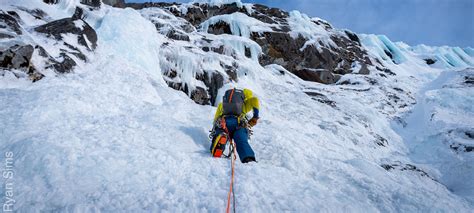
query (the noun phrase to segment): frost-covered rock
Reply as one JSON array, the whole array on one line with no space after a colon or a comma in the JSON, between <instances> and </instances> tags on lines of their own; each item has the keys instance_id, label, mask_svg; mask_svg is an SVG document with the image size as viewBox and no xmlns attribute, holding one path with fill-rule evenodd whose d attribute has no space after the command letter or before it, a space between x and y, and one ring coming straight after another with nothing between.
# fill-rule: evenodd
<instances>
[{"instance_id":1,"label":"frost-covered rock","mask_svg":"<svg viewBox=\"0 0 474 213\"><path fill-rule=\"evenodd\" d=\"M10 38L14 38L14 37L22 34L22 31L20 26L16 18L12 16L17 16L16 12L12 11L8 12L11 14L5 13L6 12L0 10L0 39Z\"/></svg>"},{"instance_id":2,"label":"frost-covered rock","mask_svg":"<svg viewBox=\"0 0 474 213\"><path fill-rule=\"evenodd\" d=\"M100 0L80 0L80 1L82 4L97 8L101 6L102 1Z\"/></svg>"},{"instance_id":3,"label":"frost-covered rock","mask_svg":"<svg viewBox=\"0 0 474 213\"><path fill-rule=\"evenodd\" d=\"M261 65L276 64L281 65L305 80L313 81L330 84L336 82L342 75L353 72L363 74L369 71L367 67L373 64L362 47L356 35L347 31L347 33L333 29L328 23L318 19L311 19L305 15L295 12L289 13L275 8L271 8L261 5L249 5L245 7L235 3L218 5L220 6L196 3L191 5L187 4L143 4L142 7L158 7L166 9L175 15L185 19L204 32L218 35L223 34L229 34L251 39L261 46L262 51L258 57ZM351 65L355 63L363 64L357 70ZM251 47L247 47L250 53Z\"/></svg>"},{"instance_id":4,"label":"frost-covered rock","mask_svg":"<svg viewBox=\"0 0 474 213\"><path fill-rule=\"evenodd\" d=\"M89 52L93 51L97 45L97 35L94 29L84 20L83 9L77 7L72 17L54 20L44 11L39 8L29 9L25 7L16 7L6 12L0 11L0 24L5 27L0 28L0 47L2 67L8 70L15 70L15 76L22 77L17 71L23 71L28 78L34 81L40 80L48 70L52 70L58 73L66 73L71 72L78 63L83 63L87 61L89 57Z\"/></svg>"},{"instance_id":5,"label":"frost-covered rock","mask_svg":"<svg viewBox=\"0 0 474 213\"><path fill-rule=\"evenodd\" d=\"M64 39L63 35L72 34L77 36L77 42L93 51L97 45L97 35L94 29L86 22L82 20L83 12L82 8L76 8L76 12L74 13L73 17L53 21L44 25L39 26L35 28L35 31L46 34L53 37L57 40L61 40Z\"/></svg>"},{"instance_id":6,"label":"frost-covered rock","mask_svg":"<svg viewBox=\"0 0 474 213\"><path fill-rule=\"evenodd\" d=\"M28 78L34 82L39 80L45 76L39 72L35 68L32 64L31 60L34 50L33 46L29 45L21 46L15 45L10 47L6 50L0 50L0 68L3 68L5 70L12 70L18 78L22 75L14 70L22 70L28 77Z\"/></svg>"},{"instance_id":7,"label":"frost-covered rock","mask_svg":"<svg viewBox=\"0 0 474 213\"><path fill-rule=\"evenodd\" d=\"M103 3L111 6L118 7L124 7L125 5L125 0L102 0Z\"/></svg>"}]
</instances>

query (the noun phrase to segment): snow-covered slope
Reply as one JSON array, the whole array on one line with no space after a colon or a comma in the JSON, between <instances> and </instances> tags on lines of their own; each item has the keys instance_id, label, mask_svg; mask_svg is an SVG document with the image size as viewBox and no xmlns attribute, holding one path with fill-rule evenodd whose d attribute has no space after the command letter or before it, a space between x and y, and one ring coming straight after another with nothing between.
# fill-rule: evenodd
<instances>
[{"instance_id":1,"label":"snow-covered slope","mask_svg":"<svg viewBox=\"0 0 474 213\"><path fill-rule=\"evenodd\" d=\"M474 71L472 68L460 71L444 71L433 81L426 85L420 90L418 99L419 103L414 108L411 114L406 115L405 124L393 124L405 141L411 141L407 144L410 150L410 158L416 163L423 165L433 165L438 171L436 179L443 183L451 190L455 193L465 197L472 203L474 200L473 188L474 182L474 172L472 163L474 160L472 153L474 149L474 131L473 127L474 121L474 110L473 106L474 98L472 94L474 85Z\"/></svg>"},{"instance_id":2,"label":"snow-covered slope","mask_svg":"<svg viewBox=\"0 0 474 213\"><path fill-rule=\"evenodd\" d=\"M235 182L236 208L238 212L467 212L473 211L472 166L473 122L472 69L457 71L449 68L452 64L458 70L468 67L470 58L451 47L449 52L462 59L463 63L427 65L424 57L440 55L439 51L425 51L392 42L383 36L359 35L363 47L375 62L369 74L346 73L334 84L327 85L303 80L277 63L263 66L252 55L261 53L257 43L240 31L239 35L214 35L186 23L184 19L160 8L147 8L140 11L103 6L99 9L85 11L85 20L97 33L97 46L95 50L83 50L89 59L74 68L73 73L60 75L52 70L43 73L45 77L34 83L16 75L23 70L2 69L0 79L0 146L2 162L15 162L2 170L15 171L11 178L4 178L1 187L1 197L4 202L14 200L14 209L20 212L50 211L73 212L224 212L230 178L230 161L210 158L208 133L215 108L209 105L196 105L195 88L204 88L215 83L212 76L223 75L222 84L214 92L206 91L218 101L225 89L235 86L250 88L261 101L261 118L250 141L260 162L248 165L237 163ZM56 5L26 1L9 1L0 7L4 11L39 8L47 13L51 21L72 16L79 1L62 1ZM62 48L53 43L58 41L35 32L34 28L43 23L27 20L28 14L19 14L24 34L52 50ZM330 45L330 41L314 33L309 35L313 40L322 39ZM254 47L256 52L246 55L246 47ZM253 6L236 1L246 10ZM223 46L223 52L206 51ZM221 5L229 1L213 1L212 4ZM255 26L257 31L265 31L265 26ZM354 70L359 70L362 64L354 63ZM8 46L3 38L1 47Z\"/></svg>"}]
</instances>

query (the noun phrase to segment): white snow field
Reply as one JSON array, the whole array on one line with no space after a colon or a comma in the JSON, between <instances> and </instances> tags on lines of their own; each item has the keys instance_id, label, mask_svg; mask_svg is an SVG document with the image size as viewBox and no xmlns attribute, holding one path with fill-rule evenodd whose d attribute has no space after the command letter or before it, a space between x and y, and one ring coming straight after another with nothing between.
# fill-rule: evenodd
<instances>
[{"instance_id":1,"label":"white snow field","mask_svg":"<svg viewBox=\"0 0 474 213\"><path fill-rule=\"evenodd\" d=\"M392 43L386 36L361 35L364 48L397 75L380 76L375 71L368 75L347 74L340 80L352 83L329 85L303 81L278 65L261 66L254 58L239 58L238 82L228 82L218 93L235 86L252 89L261 102L261 118L251 139L258 163L244 164L236 162L235 191L237 212L472 212L474 208L474 152L466 152L466 146L474 146L474 140L467 135L474 134L474 86L463 81L474 76L474 71L454 50L430 48L424 53L421 48L411 48L401 43ZM196 63L204 67L213 65L215 60L226 61L226 57L210 56L188 51L182 47L192 44L175 42L174 49L159 49L162 43L171 41L157 31L149 19L150 12L104 6L87 19L98 34L98 46L94 53L90 53L88 63L79 64L71 74L58 75L52 72L40 81L32 83L5 71L0 78L0 166L9 159L4 153L13 152L14 175L0 186L2 204L13 198L16 212L225 212L230 181L230 160L210 158L208 134L216 107L197 105L184 93L168 87L163 79L160 66L176 66L183 72L200 72L191 68ZM2 1L1 9L6 10L19 5L29 8L41 8L54 19L70 17L79 1L64 1L58 5L47 5L39 1ZM420 54L447 56L441 51L449 51L453 56L446 60L459 61L428 66ZM238 39L237 52L240 44L255 45L245 36L248 29L240 29L240 35L222 35L222 42ZM39 24L32 21L26 35L37 41L43 39L31 29ZM386 94L397 94L400 106L387 104L394 98ZM309 19L298 12L292 12L294 21ZM164 56L176 57L177 63L171 65L164 61ZM393 61L383 51L387 48L396 54ZM228 20L246 28L240 20ZM326 37L309 34L316 40ZM368 79L377 80L375 85L368 83ZM313 26L300 29L306 33ZM2 192L12 191L12 197ZM190 35L204 34L201 30ZM241 18L239 14L227 19ZM212 4L230 2L222 0ZM267 28L255 26L259 31Z\"/></svg>"}]
</instances>

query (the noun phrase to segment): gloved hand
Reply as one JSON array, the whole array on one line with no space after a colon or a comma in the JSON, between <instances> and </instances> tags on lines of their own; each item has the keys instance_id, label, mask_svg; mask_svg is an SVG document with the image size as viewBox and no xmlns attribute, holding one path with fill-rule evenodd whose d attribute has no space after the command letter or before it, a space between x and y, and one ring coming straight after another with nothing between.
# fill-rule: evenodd
<instances>
[{"instance_id":1,"label":"gloved hand","mask_svg":"<svg viewBox=\"0 0 474 213\"><path fill-rule=\"evenodd\" d=\"M258 118L254 118L256 117L253 118L248 121L249 126L252 127L256 125L258 121Z\"/></svg>"}]
</instances>

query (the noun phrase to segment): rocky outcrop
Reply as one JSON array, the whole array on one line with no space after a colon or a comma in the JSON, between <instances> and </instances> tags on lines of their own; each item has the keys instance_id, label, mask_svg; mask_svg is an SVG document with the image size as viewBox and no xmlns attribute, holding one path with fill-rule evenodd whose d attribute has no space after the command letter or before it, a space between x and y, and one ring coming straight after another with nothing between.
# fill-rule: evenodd
<instances>
[{"instance_id":1,"label":"rocky outcrop","mask_svg":"<svg viewBox=\"0 0 474 213\"><path fill-rule=\"evenodd\" d=\"M0 39L5 38L12 38L23 34L20 26L17 20L13 15L17 15L16 12L12 11L11 10L8 14L0 10Z\"/></svg>"},{"instance_id":2,"label":"rocky outcrop","mask_svg":"<svg viewBox=\"0 0 474 213\"><path fill-rule=\"evenodd\" d=\"M4 51L0 51L0 68L8 70L12 70L13 69L18 70L22 70L28 77L28 78L34 82L39 80L45 76L37 71L32 64L31 60L34 50L33 46L29 45L22 46L18 45L14 45ZM14 72L14 74L18 74Z\"/></svg>"},{"instance_id":3,"label":"rocky outcrop","mask_svg":"<svg viewBox=\"0 0 474 213\"><path fill-rule=\"evenodd\" d=\"M418 174L422 177L426 177L435 181L437 181L433 178L426 172L414 165L410 164L404 164L400 162L394 162L396 163L388 164L382 164L381 167L388 171L394 170L403 171L410 171Z\"/></svg>"},{"instance_id":4,"label":"rocky outcrop","mask_svg":"<svg viewBox=\"0 0 474 213\"><path fill-rule=\"evenodd\" d=\"M97 45L97 35L95 31L88 23L83 20L83 10L80 8L76 8L76 10L72 17L53 21L35 28L35 31L46 34L47 36L59 41L62 41L65 34L71 34L77 36L77 43L86 48L86 51L93 51ZM71 57L72 55L83 61L87 61L87 58L84 52L79 47L63 41L63 45L67 48L60 49L61 52L58 58L56 59L47 54L44 50L39 54L48 59L50 65L46 68L53 68L60 73L66 73L71 72L73 68L77 65L77 62Z\"/></svg>"},{"instance_id":5,"label":"rocky outcrop","mask_svg":"<svg viewBox=\"0 0 474 213\"><path fill-rule=\"evenodd\" d=\"M237 63L219 62L223 71L209 70L199 62L184 62L188 64L193 64L194 69L199 69L199 71L186 70L194 74L194 82L183 82L180 71L173 65L183 63L173 52L184 52L180 57L185 57L185 52L191 52L198 55L212 54L216 53L230 57L237 61L242 55L253 60L257 60L263 66L274 64L280 65L303 80L331 84L338 82L342 76L351 73L365 75L375 68L374 63L378 63L377 68L384 70L383 66L374 59L370 58L362 46L358 35L346 30L337 30L324 20L314 18L305 23L320 30L309 36L296 32L292 14L282 10L258 4L254 4L251 8L247 5L241 5L234 3L217 6L207 4L149 3L127 3L126 6L140 10L143 16L152 21L158 32L172 40L161 48L166 49L160 54L165 55L165 64L162 68L165 80L170 87L185 92L198 104L215 104L218 89L222 87L225 82L237 81ZM231 26L229 19L210 22L205 22L220 15L227 15L227 17L247 18L251 21L256 20L269 27L266 31L254 32L250 31L250 35L246 34L242 40L226 36L209 36L207 33L216 35L233 34L236 26ZM238 53L231 44L225 43L242 42ZM172 49L183 45L182 40L191 43L183 49ZM255 46L260 46L262 53L255 57ZM317 100L334 105L330 100L320 98ZM205 29L205 33L196 33ZM314 39L321 36L322 40ZM156 10L148 8L161 8ZM199 51L194 48L199 47Z\"/></svg>"},{"instance_id":6,"label":"rocky outcrop","mask_svg":"<svg viewBox=\"0 0 474 213\"><path fill-rule=\"evenodd\" d=\"M81 8L76 8L76 11L73 17L69 18L60 19L35 28L35 31L46 34L53 37L57 40L63 40L63 34L70 33L78 36L78 43L92 50L96 49L97 43L97 35L94 29L86 22L81 19L83 12Z\"/></svg>"},{"instance_id":7,"label":"rocky outcrop","mask_svg":"<svg viewBox=\"0 0 474 213\"><path fill-rule=\"evenodd\" d=\"M125 1L123 0L102 0L103 3L111 6L116 7L122 8L125 7Z\"/></svg>"},{"instance_id":8,"label":"rocky outcrop","mask_svg":"<svg viewBox=\"0 0 474 213\"><path fill-rule=\"evenodd\" d=\"M337 106L335 101L330 100L327 96L320 93L319 92L307 91L308 92L304 92L308 95L314 100L324 104L326 104L332 107L336 108Z\"/></svg>"},{"instance_id":9,"label":"rocky outcrop","mask_svg":"<svg viewBox=\"0 0 474 213\"><path fill-rule=\"evenodd\" d=\"M0 41L4 41L12 44L5 47L0 47L0 69L3 70L12 71L17 77L21 77L19 72L25 73L27 77L33 81L40 80L44 75L38 72L32 64L31 60L35 49L32 45L26 44L14 44L16 43L14 39L23 35L23 31L18 21L19 17L15 11L7 11L9 12L0 11Z\"/></svg>"},{"instance_id":10,"label":"rocky outcrop","mask_svg":"<svg viewBox=\"0 0 474 213\"><path fill-rule=\"evenodd\" d=\"M101 5L101 0L81 0L81 2L80 0L81 4L87 5L92 7L99 8Z\"/></svg>"},{"instance_id":11,"label":"rocky outcrop","mask_svg":"<svg viewBox=\"0 0 474 213\"><path fill-rule=\"evenodd\" d=\"M59 0L44 0L42 1L48 4L55 4L59 2Z\"/></svg>"},{"instance_id":12,"label":"rocky outcrop","mask_svg":"<svg viewBox=\"0 0 474 213\"><path fill-rule=\"evenodd\" d=\"M234 13L239 12L268 24L273 24L273 31L262 33L252 33L250 37L262 47L263 53L259 59L261 65L277 64L282 66L304 80L330 84L337 82L340 78L340 76L348 73L369 74L369 69L373 64L365 49L361 46L360 41L357 35L349 31L342 31L334 29L331 25L323 20L318 19L314 19L313 23L322 27L331 35L329 39L336 45L334 46L328 45L321 42L311 45L307 45L308 39L302 36L295 37L291 33L291 28L288 22L289 13L276 8L270 8L263 5L255 4L251 11L234 3L220 6L212 6L205 4L195 4L187 8L185 13L178 9L179 4L171 3L146 3L142 4L126 4L137 9L152 7L157 7L165 9L177 16L183 18L196 27L205 21L214 16ZM210 26L206 32L218 35L223 34L232 34L230 25L225 22L221 21Z\"/></svg>"},{"instance_id":13,"label":"rocky outcrop","mask_svg":"<svg viewBox=\"0 0 474 213\"><path fill-rule=\"evenodd\" d=\"M196 69L200 69L194 77L196 82L191 85L204 85L208 88L187 85L180 77L180 71L172 67L176 64L183 63L171 52L192 52L196 54L216 53L238 59L237 55L242 54L248 58L256 59L252 56L251 45L260 46L263 53L256 58L262 66L273 64L280 65L297 76L304 80L330 84L336 83L344 75L349 73L368 74L373 64L366 51L361 45L359 37L350 31L343 31L335 29L326 21L319 19L311 19L310 23L326 31L328 43L318 42L307 45L312 42L306 37L302 35L295 36L289 22L291 13L275 8L271 8L255 3L252 8L235 3L216 6L205 4L152 3L129 3L125 5L140 10L143 16L152 21L158 32L173 40L162 47L169 50L162 52L168 65L162 67L165 80L170 87L185 92L198 104L215 104L218 89L222 87L227 81L237 81L237 63L231 64L220 62L221 67L224 72L201 67L201 63L190 62ZM202 33L192 34L202 29L202 24L215 16L240 13L269 25L271 29L264 32L250 32L249 41L253 44L245 44L244 53L229 52L229 46L225 46L225 41L216 41L216 37L208 36ZM217 21L207 27L206 32L214 35L233 34L231 25L225 21ZM175 41L187 41L191 43L189 47L173 50ZM332 101L319 98L318 100L334 105ZM197 46L202 51L192 50L193 46ZM163 10L149 10L144 8L159 8ZM189 37L193 35L193 40Z\"/></svg>"},{"instance_id":14,"label":"rocky outcrop","mask_svg":"<svg viewBox=\"0 0 474 213\"><path fill-rule=\"evenodd\" d=\"M72 17L53 21L50 21L51 18L43 11L39 9L29 10L25 8L17 8L27 12L33 18L51 22L34 28L35 31L46 35L46 40L52 39L56 41L54 48L58 48L56 55L51 55L42 45L29 38L30 34L22 29L21 25L22 21L17 12L13 11L4 12L0 10L0 41L5 41L6 46L0 46L0 67L4 70L12 72L16 77L27 77L33 81L37 81L44 77L41 70L51 69L58 73L70 73L76 65L78 60L87 61L87 52L95 49L97 45L97 35L93 28L83 20L83 10L78 7ZM77 36L77 42L71 41L71 36ZM55 1L50 1L49 3L55 3ZM51 44L42 44L49 46ZM66 40L64 36L68 36Z\"/></svg>"}]
</instances>

